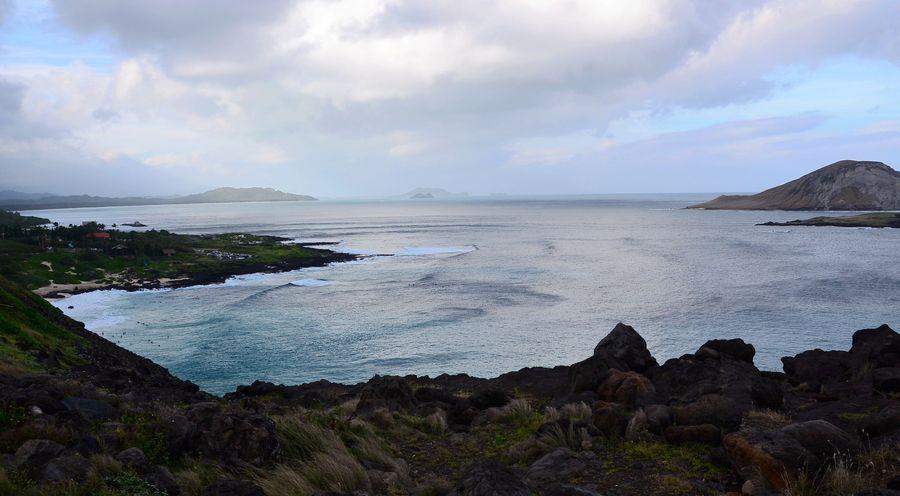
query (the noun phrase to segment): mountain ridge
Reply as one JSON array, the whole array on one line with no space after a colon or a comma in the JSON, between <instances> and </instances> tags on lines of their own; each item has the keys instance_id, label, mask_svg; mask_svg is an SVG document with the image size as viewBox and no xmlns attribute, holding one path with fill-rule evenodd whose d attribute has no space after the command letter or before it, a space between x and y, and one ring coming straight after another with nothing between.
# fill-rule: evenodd
<instances>
[{"instance_id":1,"label":"mountain ridge","mask_svg":"<svg viewBox=\"0 0 900 496\"><path fill-rule=\"evenodd\" d=\"M108 197L85 195L51 196L40 198L0 199L0 208L11 210L22 210L88 207L178 204L219 203L236 203L260 201L316 201L314 197L306 195L299 195L285 192L271 188L254 187L246 188L221 187L200 193L166 198L158 197Z\"/></svg>"},{"instance_id":2,"label":"mountain ridge","mask_svg":"<svg viewBox=\"0 0 900 496\"><path fill-rule=\"evenodd\" d=\"M687 208L704 209L733 210L892 210L900 209L900 173L882 162L870 161L842 160L823 167L791 181L753 195L722 195L710 201L690 206Z\"/></svg>"}]
</instances>

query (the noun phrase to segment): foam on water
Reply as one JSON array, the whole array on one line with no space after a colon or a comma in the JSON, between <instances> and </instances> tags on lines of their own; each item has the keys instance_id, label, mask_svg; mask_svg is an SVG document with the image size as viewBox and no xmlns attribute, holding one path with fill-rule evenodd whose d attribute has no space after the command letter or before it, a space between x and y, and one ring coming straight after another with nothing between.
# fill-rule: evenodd
<instances>
[{"instance_id":1,"label":"foam on water","mask_svg":"<svg viewBox=\"0 0 900 496\"><path fill-rule=\"evenodd\" d=\"M476 250L478 248L470 244L470 246L461 246L457 247L451 246L415 246L405 247L394 255L398 256L426 256L450 254L459 254L468 253Z\"/></svg>"},{"instance_id":2,"label":"foam on water","mask_svg":"<svg viewBox=\"0 0 900 496\"><path fill-rule=\"evenodd\" d=\"M331 281L321 279L311 278L305 278L298 280L292 281L289 283L295 286L308 287L319 287L331 285Z\"/></svg>"}]
</instances>

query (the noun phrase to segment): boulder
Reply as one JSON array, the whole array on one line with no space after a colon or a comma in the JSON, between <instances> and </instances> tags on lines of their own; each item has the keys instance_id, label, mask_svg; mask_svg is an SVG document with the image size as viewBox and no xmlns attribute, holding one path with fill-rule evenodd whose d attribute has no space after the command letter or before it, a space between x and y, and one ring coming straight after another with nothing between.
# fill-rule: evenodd
<instances>
[{"instance_id":1,"label":"boulder","mask_svg":"<svg viewBox=\"0 0 900 496\"><path fill-rule=\"evenodd\" d=\"M897 431L900 431L900 406L888 406L876 413L871 415L863 421L861 428L864 435L871 437L877 437Z\"/></svg>"},{"instance_id":2,"label":"boulder","mask_svg":"<svg viewBox=\"0 0 900 496\"><path fill-rule=\"evenodd\" d=\"M532 491L514 471L494 460L478 460L467 467L464 474L451 494L455 496L532 496Z\"/></svg>"},{"instance_id":3,"label":"boulder","mask_svg":"<svg viewBox=\"0 0 900 496\"><path fill-rule=\"evenodd\" d=\"M630 371L626 372L619 371L618 369L610 369L608 376L599 388L598 393L601 400L620 403L629 406L634 406L643 402L644 399L655 392L653 385L648 378L638 373Z\"/></svg>"},{"instance_id":4,"label":"boulder","mask_svg":"<svg viewBox=\"0 0 900 496\"><path fill-rule=\"evenodd\" d=\"M89 460L78 454L67 455L56 458L50 461L44 466L39 480L43 483L52 483L56 484L71 481L75 481L79 482L84 480L91 468L91 464Z\"/></svg>"},{"instance_id":5,"label":"boulder","mask_svg":"<svg viewBox=\"0 0 900 496\"><path fill-rule=\"evenodd\" d=\"M607 355L626 366L628 370L643 372L658 365L647 348L646 342L632 327L619 322L610 333L599 342L594 351L594 356Z\"/></svg>"},{"instance_id":6,"label":"boulder","mask_svg":"<svg viewBox=\"0 0 900 496\"><path fill-rule=\"evenodd\" d=\"M778 382L762 374L752 363L733 358L732 353L742 357L741 351L730 351L722 345L714 344L718 348L728 350L726 354L707 347L715 353L701 350L697 354L685 355L676 359L671 359L661 366L649 373L660 403L676 403L685 404L695 402L704 396L713 394L727 397L734 401L741 413L757 407L776 408L781 405L783 398L781 387Z\"/></svg>"},{"instance_id":7,"label":"boulder","mask_svg":"<svg viewBox=\"0 0 900 496\"><path fill-rule=\"evenodd\" d=\"M725 436L723 442L730 461L736 472L746 479L751 479L760 473L773 487L779 489L784 487L783 475L803 470L814 472L836 453L848 453L857 451L860 445L854 438L834 425L822 420L815 420L788 425L778 429L735 432Z\"/></svg>"},{"instance_id":8,"label":"boulder","mask_svg":"<svg viewBox=\"0 0 900 496\"><path fill-rule=\"evenodd\" d=\"M92 436L87 436L78 440L75 444L71 446L72 450L80 454L85 457L89 457L100 452L100 445L98 440Z\"/></svg>"},{"instance_id":9,"label":"boulder","mask_svg":"<svg viewBox=\"0 0 900 496\"><path fill-rule=\"evenodd\" d=\"M244 480L222 480L220 479L202 490L201 496L265 496L265 493L257 485L252 482Z\"/></svg>"},{"instance_id":10,"label":"boulder","mask_svg":"<svg viewBox=\"0 0 900 496\"><path fill-rule=\"evenodd\" d=\"M102 401L85 398L75 397L67 397L62 402L66 409L75 413L88 422L96 422L108 420L119 416L119 411L114 407Z\"/></svg>"},{"instance_id":11,"label":"boulder","mask_svg":"<svg viewBox=\"0 0 900 496\"><path fill-rule=\"evenodd\" d=\"M717 445L721 444L721 431L717 426L710 424L700 424L702 425L680 426L670 426L664 432L664 437L666 441L672 444L694 443L703 444Z\"/></svg>"},{"instance_id":12,"label":"boulder","mask_svg":"<svg viewBox=\"0 0 900 496\"><path fill-rule=\"evenodd\" d=\"M115 459L123 464L139 473L144 472L149 466L149 461L143 452L143 451L136 447L132 447L121 451L115 455Z\"/></svg>"},{"instance_id":13,"label":"boulder","mask_svg":"<svg viewBox=\"0 0 900 496\"><path fill-rule=\"evenodd\" d=\"M724 357L753 364L753 359L755 355L755 348L750 344L745 342L741 339L718 339L707 341L695 354L699 356L707 356L711 358L719 358Z\"/></svg>"},{"instance_id":14,"label":"boulder","mask_svg":"<svg viewBox=\"0 0 900 496\"><path fill-rule=\"evenodd\" d=\"M181 490L175 478L167 468L163 466L155 466L151 468L142 476L143 480L168 496L180 496Z\"/></svg>"},{"instance_id":15,"label":"boulder","mask_svg":"<svg viewBox=\"0 0 900 496\"><path fill-rule=\"evenodd\" d=\"M596 462L596 456L591 452L577 453L568 448L560 447L542 456L529 467L525 475L525 481L531 486L541 486L556 481L567 481L584 472L590 464Z\"/></svg>"},{"instance_id":16,"label":"boulder","mask_svg":"<svg viewBox=\"0 0 900 496\"><path fill-rule=\"evenodd\" d=\"M854 333L852 340L852 346L849 353L854 370L860 370L866 367L876 368L885 367L896 367L900 362L900 335L885 324L877 328L860 330Z\"/></svg>"},{"instance_id":17,"label":"boulder","mask_svg":"<svg viewBox=\"0 0 900 496\"><path fill-rule=\"evenodd\" d=\"M471 405L480 410L484 410L490 408L495 408L504 406L511 401L512 397L503 391L494 389L485 389L474 392L469 398Z\"/></svg>"},{"instance_id":18,"label":"boulder","mask_svg":"<svg viewBox=\"0 0 900 496\"><path fill-rule=\"evenodd\" d=\"M185 416L189 422L193 424L192 434L189 441L189 451L201 453L206 456L218 459L227 463L245 462L255 465L264 465L275 461L280 451L280 446L276 435L274 422L265 416L240 412L223 412L217 403L200 403L188 409Z\"/></svg>"},{"instance_id":19,"label":"boulder","mask_svg":"<svg viewBox=\"0 0 900 496\"><path fill-rule=\"evenodd\" d=\"M882 367L874 370L872 374L873 385L876 390L886 394L900 393L900 367Z\"/></svg>"},{"instance_id":20,"label":"boulder","mask_svg":"<svg viewBox=\"0 0 900 496\"><path fill-rule=\"evenodd\" d=\"M412 388L404 378L395 376L375 376L365 385L360 395L356 411L360 414L366 414L371 413L380 408L386 408L393 411L411 409L415 404Z\"/></svg>"},{"instance_id":21,"label":"boulder","mask_svg":"<svg viewBox=\"0 0 900 496\"><path fill-rule=\"evenodd\" d=\"M850 357L849 353L844 351L826 351L819 349L805 351L793 357L782 357L783 368L790 382L796 385L805 383L814 384L841 382L848 380L851 374Z\"/></svg>"},{"instance_id":22,"label":"boulder","mask_svg":"<svg viewBox=\"0 0 900 496\"><path fill-rule=\"evenodd\" d=\"M44 467L47 463L61 455L66 448L60 444L49 440L33 439L25 442L18 448L14 455L13 462L13 466L18 469L33 473Z\"/></svg>"},{"instance_id":23,"label":"boulder","mask_svg":"<svg viewBox=\"0 0 900 496\"><path fill-rule=\"evenodd\" d=\"M572 365L568 372L570 393L577 393L587 390L596 390L601 383L606 379L611 368L626 371L647 372L658 365L655 359L650 354L645 341L634 329L619 322L610 333L601 340L595 348L593 355L587 359Z\"/></svg>"},{"instance_id":24,"label":"boulder","mask_svg":"<svg viewBox=\"0 0 900 496\"><path fill-rule=\"evenodd\" d=\"M672 410L676 425L694 425L711 424L727 430L734 430L740 426L744 409L733 399L719 394L711 394L700 397L697 401L686 404L673 406Z\"/></svg>"},{"instance_id":25,"label":"boulder","mask_svg":"<svg viewBox=\"0 0 900 496\"><path fill-rule=\"evenodd\" d=\"M648 431L654 434L662 435L664 431L672 423L672 413L671 408L665 405L655 404L644 407L644 412L646 416L647 427Z\"/></svg>"},{"instance_id":26,"label":"boulder","mask_svg":"<svg viewBox=\"0 0 900 496\"><path fill-rule=\"evenodd\" d=\"M614 438L623 436L631 419L631 416L623 405L616 403L611 403L603 401L597 401L592 408L593 412L592 419L593 425L597 428L599 432L607 437Z\"/></svg>"}]
</instances>

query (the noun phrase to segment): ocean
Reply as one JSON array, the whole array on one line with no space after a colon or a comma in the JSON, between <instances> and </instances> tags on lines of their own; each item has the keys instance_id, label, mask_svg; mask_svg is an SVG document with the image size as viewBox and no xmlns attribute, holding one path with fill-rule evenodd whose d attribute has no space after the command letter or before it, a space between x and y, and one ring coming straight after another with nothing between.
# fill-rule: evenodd
<instances>
[{"instance_id":1,"label":"ocean","mask_svg":"<svg viewBox=\"0 0 900 496\"><path fill-rule=\"evenodd\" d=\"M737 212L684 210L685 205L707 199L709 195L501 198L442 201L338 201L144 206L68 209L28 212L67 224L90 220L120 224L137 220L155 228L187 233L242 232L277 235L305 241L335 241L339 250L371 256L358 262L273 274L240 276L218 285L141 292L101 291L74 296L54 304L99 334L168 368L212 393L221 394L258 379L291 385L321 379L356 383L377 374L419 374L464 373L487 377L524 367L569 364L589 356L597 342L619 321L635 326L659 361L694 351L708 339L740 337L757 347L756 364L762 369L781 370L780 357L812 348L848 349L853 331L886 323L897 329L900 319L900 230L820 227L762 227L755 223L821 215L807 212Z\"/></svg>"}]
</instances>

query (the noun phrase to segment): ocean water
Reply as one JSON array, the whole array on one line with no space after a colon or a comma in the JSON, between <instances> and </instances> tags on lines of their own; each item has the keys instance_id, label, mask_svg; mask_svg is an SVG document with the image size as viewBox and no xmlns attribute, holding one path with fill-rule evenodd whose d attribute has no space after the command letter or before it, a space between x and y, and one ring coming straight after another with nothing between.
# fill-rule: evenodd
<instances>
[{"instance_id":1,"label":"ocean water","mask_svg":"<svg viewBox=\"0 0 900 496\"><path fill-rule=\"evenodd\" d=\"M651 351L660 361L696 350L707 339L740 337L756 346L758 367L780 371L780 357L811 348L846 349L855 330L887 323L897 329L900 319L900 230L755 226L757 222L812 216L795 212L724 212L685 210L681 207L705 198L644 196L437 201L266 203L94 208L34 212L65 224L97 219L108 224L139 220L155 228L196 233L237 231L278 235L305 241L336 241L340 250L371 256L362 261L284 273L241 276L218 285L143 292L102 291L75 296L55 304L94 331L218 395L258 379L293 385L323 378L343 382L363 381L375 374L430 374L463 372L486 377L527 366L569 364L590 355L595 344L619 321L632 325L645 337Z\"/></svg>"}]
</instances>

